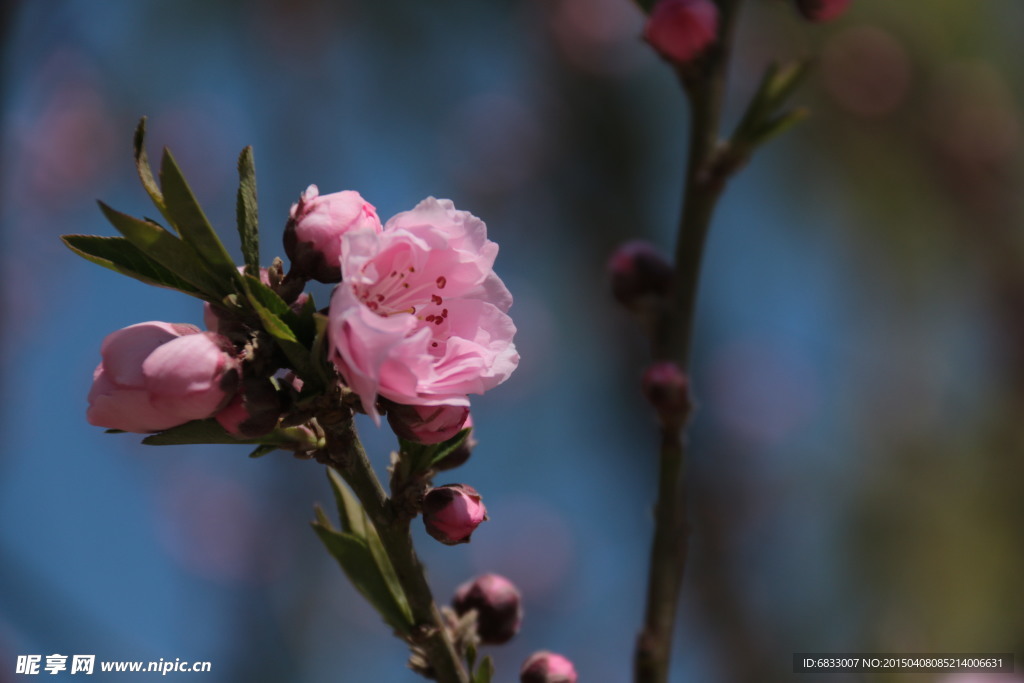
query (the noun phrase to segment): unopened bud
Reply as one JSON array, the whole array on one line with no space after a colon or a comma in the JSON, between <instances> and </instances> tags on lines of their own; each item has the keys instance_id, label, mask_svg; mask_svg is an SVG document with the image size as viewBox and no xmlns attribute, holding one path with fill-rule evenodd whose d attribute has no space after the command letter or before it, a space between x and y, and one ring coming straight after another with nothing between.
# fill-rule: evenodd
<instances>
[{"instance_id":1,"label":"unopened bud","mask_svg":"<svg viewBox=\"0 0 1024 683\"><path fill-rule=\"evenodd\" d=\"M298 275L327 283L341 281L341 263L342 235L352 230L368 228L380 233L382 227L374 207L366 201L355 191L344 191L320 196L317 185L310 185L303 193L297 203L292 206L284 237L285 250L292 263L292 269Z\"/></svg>"},{"instance_id":2,"label":"unopened bud","mask_svg":"<svg viewBox=\"0 0 1024 683\"><path fill-rule=\"evenodd\" d=\"M719 16L717 7L712 0L659 0L652 9L644 29L644 38L663 58L676 63L686 63L691 61L707 49L717 39L718 21Z\"/></svg>"},{"instance_id":3,"label":"unopened bud","mask_svg":"<svg viewBox=\"0 0 1024 683\"><path fill-rule=\"evenodd\" d=\"M519 591L508 579L496 574L484 574L459 586L455 593L452 604L457 614L461 616L472 610L476 611L477 634L483 644L502 644L510 640L519 630L522 619L521 597Z\"/></svg>"},{"instance_id":4,"label":"unopened bud","mask_svg":"<svg viewBox=\"0 0 1024 683\"><path fill-rule=\"evenodd\" d=\"M387 419L395 434L406 440L424 444L437 444L448 440L460 432L469 416L469 408L464 406L439 405L435 406L403 405L389 402L387 409Z\"/></svg>"},{"instance_id":5,"label":"unopened bud","mask_svg":"<svg viewBox=\"0 0 1024 683\"><path fill-rule=\"evenodd\" d=\"M571 661L561 655L547 651L539 651L530 656L524 663L521 669L520 676L521 683L577 683L577 674Z\"/></svg>"},{"instance_id":6,"label":"unopened bud","mask_svg":"<svg viewBox=\"0 0 1024 683\"><path fill-rule=\"evenodd\" d=\"M677 365L669 360L653 363L645 372L642 381L642 387L644 395L655 409L662 425L681 427L688 415L691 407L689 389L689 379Z\"/></svg>"},{"instance_id":7,"label":"unopened bud","mask_svg":"<svg viewBox=\"0 0 1024 683\"><path fill-rule=\"evenodd\" d=\"M608 263L608 271L611 283L612 292L618 302L632 310L642 309L649 300L664 298L670 291L673 274L673 267L657 248L647 242L638 240L623 244L613 253Z\"/></svg>"},{"instance_id":8,"label":"unopened bud","mask_svg":"<svg viewBox=\"0 0 1024 683\"><path fill-rule=\"evenodd\" d=\"M423 521L427 531L433 538L448 545L452 545L469 542L473 532L479 524L487 519L486 509L479 494L472 487L462 484L450 484L431 489L425 494L422 504Z\"/></svg>"},{"instance_id":9,"label":"unopened bud","mask_svg":"<svg viewBox=\"0 0 1024 683\"><path fill-rule=\"evenodd\" d=\"M200 331L194 326L153 321L134 325L108 335L101 346L102 361L95 371L93 384L89 394L88 421L93 425L133 432L161 431L193 420L211 417L230 401L238 386L238 363L230 340L218 334Z\"/></svg>"},{"instance_id":10,"label":"unopened bud","mask_svg":"<svg viewBox=\"0 0 1024 683\"><path fill-rule=\"evenodd\" d=\"M815 22L824 22L832 20L838 17L846 11L852 0L796 0L796 5L798 10L807 20Z\"/></svg>"}]
</instances>

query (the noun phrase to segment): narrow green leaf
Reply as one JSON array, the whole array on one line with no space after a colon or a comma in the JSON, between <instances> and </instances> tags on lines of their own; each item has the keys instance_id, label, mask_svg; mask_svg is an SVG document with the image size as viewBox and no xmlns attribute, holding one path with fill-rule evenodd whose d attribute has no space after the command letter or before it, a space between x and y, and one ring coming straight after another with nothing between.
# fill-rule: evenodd
<instances>
[{"instance_id":1,"label":"narrow green leaf","mask_svg":"<svg viewBox=\"0 0 1024 683\"><path fill-rule=\"evenodd\" d=\"M314 504L314 513L316 520L314 523L330 531L335 531L326 514L319 504Z\"/></svg>"},{"instance_id":2,"label":"narrow green leaf","mask_svg":"<svg viewBox=\"0 0 1024 683\"><path fill-rule=\"evenodd\" d=\"M219 301L232 292L229 281L212 272L204 266L194 249L160 226L153 223L141 220L115 210L100 201L99 206L107 219L125 238L145 254L184 280L190 283L214 301Z\"/></svg>"},{"instance_id":3,"label":"narrow green leaf","mask_svg":"<svg viewBox=\"0 0 1024 683\"><path fill-rule=\"evenodd\" d=\"M163 195L157 184L150 165L145 147L145 133L146 117L142 117L139 122L134 135L134 156L138 175L143 186L153 202L165 217L167 216L166 207Z\"/></svg>"},{"instance_id":4,"label":"narrow green leaf","mask_svg":"<svg viewBox=\"0 0 1024 683\"><path fill-rule=\"evenodd\" d=\"M262 457L278 449L279 446L275 444L264 444L259 446L250 453L248 457L253 458L253 459Z\"/></svg>"},{"instance_id":5,"label":"narrow green leaf","mask_svg":"<svg viewBox=\"0 0 1024 683\"><path fill-rule=\"evenodd\" d=\"M219 444L259 444L274 445L280 443L280 438L272 435L251 439L242 439L236 438L229 433L214 419L195 420L173 428L148 436L142 440L142 444L151 445Z\"/></svg>"},{"instance_id":6,"label":"narrow green leaf","mask_svg":"<svg viewBox=\"0 0 1024 683\"><path fill-rule=\"evenodd\" d=\"M809 69L809 60L798 60L787 64L773 63L766 70L758 90L752 99L731 140L738 146L751 149L774 135L764 136L764 129L774 123L770 121L785 104L805 78Z\"/></svg>"},{"instance_id":7,"label":"narrow green leaf","mask_svg":"<svg viewBox=\"0 0 1024 683\"><path fill-rule=\"evenodd\" d=\"M428 470L460 447L470 433L472 429L466 428L447 440L438 444L427 445L399 438L401 458L408 463L408 472L409 476Z\"/></svg>"},{"instance_id":8,"label":"narrow green leaf","mask_svg":"<svg viewBox=\"0 0 1024 683\"><path fill-rule=\"evenodd\" d=\"M357 590L376 608L386 623L402 634L411 633L412 621L395 601L394 597L379 569L366 541L352 534L338 532L318 521L311 524L329 552L338 562Z\"/></svg>"},{"instance_id":9,"label":"narrow green leaf","mask_svg":"<svg viewBox=\"0 0 1024 683\"><path fill-rule=\"evenodd\" d=\"M409 623L413 623L412 612L394 568L384 548L378 533L373 524L363 510L363 523L366 530L365 540L383 579L384 579L395 603L402 612L405 618Z\"/></svg>"},{"instance_id":10,"label":"narrow green leaf","mask_svg":"<svg viewBox=\"0 0 1024 683\"><path fill-rule=\"evenodd\" d=\"M767 81L766 96L772 110L776 110L785 105L786 101L802 83L809 71L809 60L797 60L787 64L781 65L776 69L772 78Z\"/></svg>"},{"instance_id":11,"label":"narrow green leaf","mask_svg":"<svg viewBox=\"0 0 1024 683\"><path fill-rule=\"evenodd\" d=\"M435 450L424 468L429 469L449 455L462 445L471 432L470 427L462 430L457 434L446 441L434 446Z\"/></svg>"},{"instance_id":12,"label":"narrow green leaf","mask_svg":"<svg viewBox=\"0 0 1024 683\"><path fill-rule=\"evenodd\" d=\"M753 144L760 145L790 129L809 115L809 111L804 108L798 108L783 114L771 120L766 122L751 134Z\"/></svg>"},{"instance_id":13,"label":"narrow green leaf","mask_svg":"<svg viewBox=\"0 0 1024 683\"><path fill-rule=\"evenodd\" d=\"M165 149L161 163L161 183L169 219L177 229L183 241L191 245L213 271L230 281L237 279L238 273L235 264L206 217L181 171L169 150Z\"/></svg>"},{"instance_id":14,"label":"narrow green leaf","mask_svg":"<svg viewBox=\"0 0 1024 683\"><path fill-rule=\"evenodd\" d=\"M362 538L366 538L366 525L364 521L364 514L362 506L345 484L340 474L332 468L328 467L327 472L338 510L342 531L351 533L356 536Z\"/></svg>"},{"instance_id":15,"label":"narrow green leaf","mask_svg":"<svg viewBox=\"0 0 1024 683\"><path fill-rule=\"evenodd\" d=\"M179 277L143 252L123 237L111 237L88 235L65 235L60 238L73 252L94 263L149 284L178 290L193 296L202 297L202 293L194 285Z\"/></svg>"},{"instance_id":16,"label":"narrow green leaf","mask_svg":"<svg viewBox=\"0 0 1024 683\"><path fill-rule=\"evenodd\" d=\"M484 657L473 677L473 683L491 683L495 670L492 658L490 655Z\"/></svg>"},{"instance_id":17,"label":"narrow green leaf","mask_svg":"<svg viewBox=\"0 0 1024 683\"><path fill-rule=\"evenodd\" d=\"M466 644L466 661L468 670L472 672L474 670L476 659L478 654L476 645L472 641L467 643Z\"/></svg>"},{"instance_id":18,"label":"narrow green leaf","mask_svg":"<svg viewBox=\"0 0 1024 683\"><path fill-rule=\"evenodd\" d=\"M247 146L241 153L238 161L239 183L236 206L237 225L241 243L241 249L248 274L258 277L260 260L259 253L258 218L257 192L253 151L251 146Z\"/></svg>"}]
</instances>

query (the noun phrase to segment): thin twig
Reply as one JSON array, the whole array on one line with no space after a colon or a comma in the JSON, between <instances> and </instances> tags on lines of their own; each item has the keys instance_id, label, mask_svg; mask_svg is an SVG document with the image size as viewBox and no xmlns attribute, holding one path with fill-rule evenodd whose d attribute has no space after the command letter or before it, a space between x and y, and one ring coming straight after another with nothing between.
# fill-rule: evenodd
<instances>
[{"instance_id":1,"label":"thin twig","mask_svg":"<svg viewBox=\"0 0 1024 683\"><path fill-rule=\"evenodd\" d=\"M671 305L665 314L669 317L653 344L654 359L674 361L684 372L689 372L694 320L704 246L712 215L727 178L726 167L716 163L722 104L733 32L740 0L722 0L720 4L722 29L719 42L700 64L679 68L679 75L691 103L690 137L681 216L675 256L675 276ZM635 683L665 683L668 679L674 628L687 555L689 527L686 518L685 459L686 452L684 430L691 411L689 405L680 423L662 426L660 453L658 495L655 507L655 530L651 553L644 625L637 642L634 665Z\"/></svg>"},{"instance_id":2,"label":"thin twig","mask_svg":"<svg viewBox=\"0 0 1024 683\"><path fill-rule=\"evenodd\" d=\"M457 653L437 607L426 579L424 569L415 552L410 531L410 517L396 513L369 461L350 419L344 420L324 425L327 441L326 455L330 465L340 472L362 504L378 533L409 603L416 630L413 636L414 644L421 648L433 668L434 678L441 683L469 683L469 676Z\"/></svg>"}]
</instances>

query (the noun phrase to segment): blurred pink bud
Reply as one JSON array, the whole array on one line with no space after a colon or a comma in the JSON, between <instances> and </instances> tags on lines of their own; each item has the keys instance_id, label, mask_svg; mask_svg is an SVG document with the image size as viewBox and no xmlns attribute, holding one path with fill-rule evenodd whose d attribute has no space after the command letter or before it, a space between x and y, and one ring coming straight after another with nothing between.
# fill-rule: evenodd
<instances>
[{"instance_id":1,"label":"blurred pink bud","mask_svg":"<svg viewBox=\"0 0 1024 683\"><path fill-rule=\"evenodd\" d=\"M424 444L436 444L446 441L460 432L469 416L469 408L464 406L441 405L437 406L409 406L392 403L388 408L387 419L395 434L403 439Z\"/></svg>"},{"instance_id":2,"label":"blurred pink bud","mask_svg":"<svg viewBox=\"0 0 1024 683\"><path fill-rule=\"evenodd\" d=\"M522 620L521 596L517 588L506 578L496 574L484 574L459 586L455 593L452 604L457 614L461 616L472 610L477 611L477 632L483 644L502 644L508 641L518 633Z\"/></svg>"},{"instance_id":3,"label":"blurred pink bud","mask_svg":"<svg viewBox=\"0 0 1024 683\"><path fill-rule=\"evenodd\" d=\"M524 663L521 669L520 676L521 683L577 683L577 674L571 661L561 655L547 651L538 651L529 657Z\"/></svg>"},{"instance_id":4,"label":"blurred pink bud","mask_svg":"<svg viewBox=\"0 0 1024 683\"><path fill-rule=\"evenodd\" d=\"M133 325L108 335L101 346L102 361L94 373L94 380L89 395L88 421L93 425L133 432L150 432L163 430L197 419L209 418L223 406L234 392L238 377L237 362L232 355L233 348L227 339L215 333L202 332L192 325L164 323L155 321Z\"/></svg>"},{"instance_id":5,"label":"blurred pink bud","mask_svg":"<svg viewBox=\"0 0 1024 683\"><path fill-rule=\"evenodd\" d=\"M310 185L292 207L284 235L285 250L292 263L292 270L298 274L327 283L341 281L341 265L342 235L350 231L368 228L378 233L383 229L374 207L363 199L358 192L348 190L320 196L316 185Z\"/></svg>"},{"instance_id":6,"label":"blurred pink bud","mask_svg":"<svg viewBox=\"0 0 1024 683\"><path fill-rule=\"evenodd\" d=\"M479 494L472 487L462 484L451 484L431 489L424 495L422 507L424 524L428 533L437 540L448 545L468 543L473 532L487 518L486 509Z\"/></svg>"},{"instance_id":7,"label":"blurred pink bud","mask_svg":"<svg viewBox=\"0 0 1024 683\"><path fill-rule=\"evenodd\" d=\"M659 0L652 9L644 29L644 38L661 56L670 61L680 63L690 62L712 44L716 41L718 26L718 8L711 0Z\"/></svg>"},{"instance_id":8,"label":"blurred pink bud","mask_svg":"<svg viewBox=\"0 0 1024 683\"><path fill-rule=\"evenodd\" d=\"M474 435L472 414L469 414L461 428L471 430L462 443L454 450L441 460L434 464L433 468L438 471L453 469L462 465L470 458L473 450L478 443Z\"/></svg>"},{"instance_id":9,"label":"blurred pink bud","mask_svg":"<svg viewBox=\"0 0 1024 683\"><path fill-rule=\"evenodd\" d=\"M645 372L642 381L642 389L645 396L657 412L662 424L668 426L681 426L686 419L691 408L688 378L675 363L667 361L653 363Z\"/></svg>"},{"instance_id":10,"label":"blurred pink bud","mask_svg":"<svg viewBox=\"0 0 1024 683\"><path fill-rule=\"evenodd\" d=\"M817 22L825 22L835 19L846 11L852 0L796 0L796 4L799 11L804 17L810 21Z\"/></svg>"},{"instance_id":11,"label":"blurred pink bud","mask_svg":"<svg viewBox=\"0 0 1024 683\"><path fill-rule=\"evenodd\" d=\"M659 250L648 242L638 240L623 244L613 253L608 263L608 270L613 294L618 301L629 309L640 309L649 299L666 297L670 291L673 274L673 267Z\"/></svg>"}]
</instances>

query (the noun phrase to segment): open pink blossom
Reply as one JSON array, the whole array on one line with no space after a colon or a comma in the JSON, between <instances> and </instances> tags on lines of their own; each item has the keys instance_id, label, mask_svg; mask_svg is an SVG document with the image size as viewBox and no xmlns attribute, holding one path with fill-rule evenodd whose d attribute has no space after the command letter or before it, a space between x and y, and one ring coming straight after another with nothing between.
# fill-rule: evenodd
<instances>
[{"instance_id":1,"label":"open pink blossom","mask_svg":"<svg viewBox=\"0 0 1024 683\"><path fill-rule=\"evenodd\" d=\"M512 340L516 329L507 313L513 298L492 269L499 247L487 238L485 223L470 213L456 210L451 201L431 198L389 220L380 234L371 229L354 230L344 234L341 265L343 280L331 298L328 329L331 358L350 387L360 396L365 411L380 421L375 405L377 395L401 404L431 406L469 406L468 394L485 392L507 379L520 360Z\"/></svg>"},{"instance_id":2,"label":"open pink blossom","mask_svg":"<svg viewBox=\"0 0 1024 683\"><path fill-rule=\"evenodd\" d=\"M209 418L229 400L237 380L237 361L231 356L231 342L218 334L202 331L191 325L153 321L129 326L107 336L101 347L102 361L95 371L93 384L89 394L88 421L93 425L133 432L150 432L164 430L193 420Z\"/></svg>"}]
</instances>

